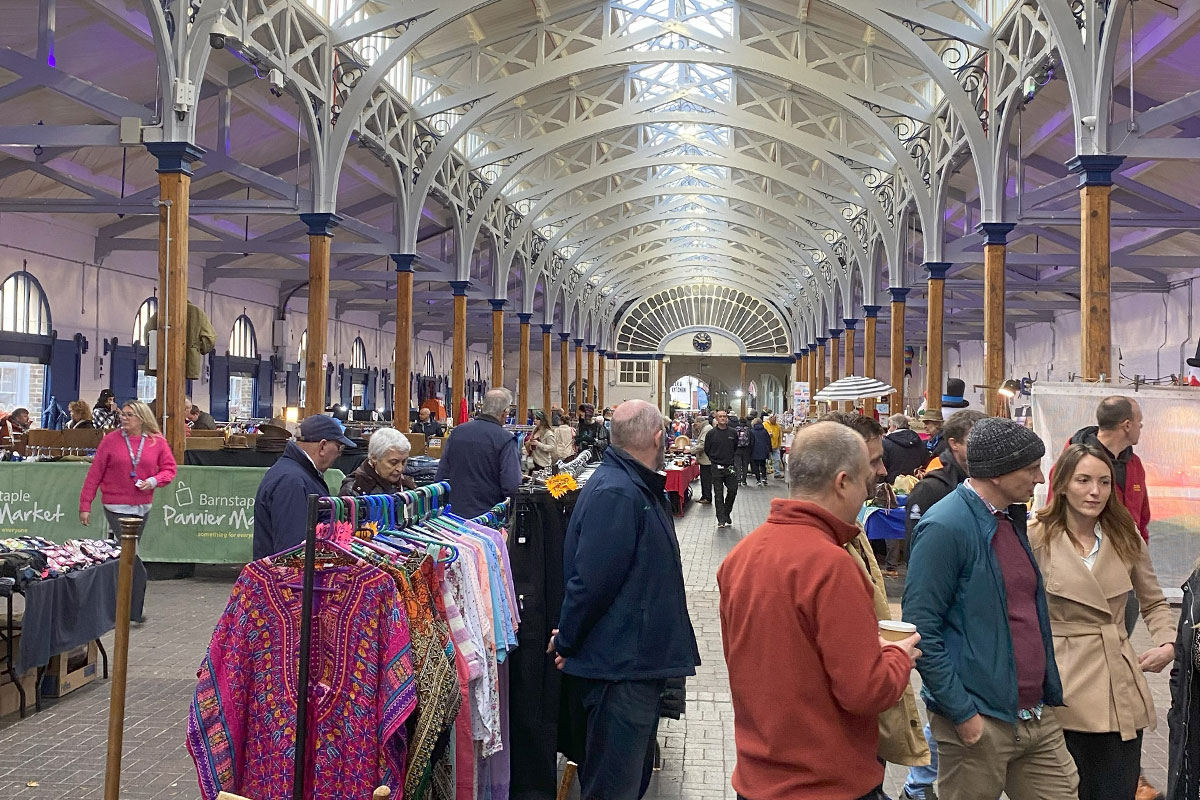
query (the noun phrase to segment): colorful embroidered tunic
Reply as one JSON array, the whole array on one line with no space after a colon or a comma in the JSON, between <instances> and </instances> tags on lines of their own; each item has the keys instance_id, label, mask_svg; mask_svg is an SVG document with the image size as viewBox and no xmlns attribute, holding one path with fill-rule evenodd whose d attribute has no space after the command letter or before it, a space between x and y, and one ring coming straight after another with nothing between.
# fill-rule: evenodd
<instances>
[{"instance_id":1,"label":"colorful embroidered tunic","mask_svg":"<svg viewBox=\"0 0 1200 800\"><path fill-rule=\"evenodd\" d=\"M305 798L369 798L376 787L387 784L398 797L404 782L406 739L404 724L416 707L417 697L407 620L393 579L381 570L363 563L317 573L311 646ZM199 680L189 715L187 746L196 764L203 799L214 800L221 790L261 799L290 797L295 751L301 600L301 570L275 565L266 559L248 564L239 576L198 673Z\"/></svg>"}]
</instances>

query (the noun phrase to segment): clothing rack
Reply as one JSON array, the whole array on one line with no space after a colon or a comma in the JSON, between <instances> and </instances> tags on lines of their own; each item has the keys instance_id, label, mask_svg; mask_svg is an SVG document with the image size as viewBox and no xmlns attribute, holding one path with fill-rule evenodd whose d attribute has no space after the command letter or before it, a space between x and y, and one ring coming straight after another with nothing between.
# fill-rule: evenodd
<instances>
[{"instance_id":1,"label":"clothing rack","mask_svg":"<svg viewBox=\"0 0 1200 800\"><path fill-rule=\"evenodd\" d=\"M321 512L328 511L331 515L342 508L368 509L379 502L380 497L320 497L314 494L308 496L302 591L296 733L292 799L304 800L304 783L307 767L307 716L313 601L315 574L317 527ZM443 500L448 496L450 486L447 481L382 497L385 503L390 500L394 507L398 504L406 509L402 520L397 520L398 524L406 524L424 520L441 513ZM407 510L413 506L417 509L415 514Z\"/></svg>"},{"instance_id":2,"label":"clothing rack","mask_svg":"<svg viewBox=\"0 0 1200 800\"><path fill-rule=\"evenodd\" d=\"M512 498L506 498L505 500L495 505L487 512L469 521L483 526L492 527L505 524L511 515L512 503Z\"/></svg>"}]
</instances>

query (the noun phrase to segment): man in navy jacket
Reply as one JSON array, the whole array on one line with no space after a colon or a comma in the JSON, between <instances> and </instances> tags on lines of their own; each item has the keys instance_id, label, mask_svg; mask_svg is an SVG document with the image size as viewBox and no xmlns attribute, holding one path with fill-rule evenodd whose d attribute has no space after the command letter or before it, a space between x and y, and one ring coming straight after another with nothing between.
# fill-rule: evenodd
<instances>
[{"instance_id":1,"label":"man in navy jacket","mask_svg":"<svg viewBox=\"0 0 1200 800\"><path fill-rule=\"evenodd\" d=\"M582 798L641 798L651 777L661 695L667 679L693 675L701 660L687 608L680 552L665 488L662 415L646 401L631 400L618 407L612 419L611 442L605 459L583 489L573 511L564 547L565 595L558 626L549 645L565 675L564 688L572 705L583 708L587 717L587 749L579 771Z\"/></svg>"},{"instance_id":2,"label":"man in navy jacket","mask_svg":"<svg viewBox=\"0 0 1200 800\"><path fill-rule=\"evenodd\" d=\"M299 439L286 444L283 454L266 472L256 494L254 512L253 557L257 560L284 550L303 541L306 535L308 495L328 496L330 492L323 479L323 473L336 461L345 446L353 447L354 443L346 437L341 423L331 416L315 415L301 421Z\"/></svg>"},{"instance_id":3,"label":"man in navy jacket","mask_svg":"<svg viewBox=\"0 0 1200 800\"><path fill-rule=\"evenodd\" d=\"M436 475L436 481L450 481L451 503L453 513L468 519L485 514L495 505L512 496L520 485L522 477L516 437L502 426L501 420L505 417L512 402L512 394L505 388L496 388L485 393L480 414L470 421L454 429L446 442Z\"/></svg>"}]
</instances>

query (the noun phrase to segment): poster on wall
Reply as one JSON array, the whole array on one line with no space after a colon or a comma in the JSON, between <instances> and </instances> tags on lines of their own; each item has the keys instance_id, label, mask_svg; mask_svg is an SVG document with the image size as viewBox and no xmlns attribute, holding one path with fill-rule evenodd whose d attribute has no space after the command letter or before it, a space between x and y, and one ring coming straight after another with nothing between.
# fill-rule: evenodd
<instances>
[{"instance_id":1,"label":"poster on wall","mask_svg":"<svg viewBox=\"0 0 1200 800\"><path fill-rule=\"evenodd\" d=\"M1136 451L1145 466L1147 489L1152 516L1150 524L1150 550L1155 570L1164 589L1178 597L1178 589L1200 557L1200 450L1194 446L1200 434L1200 390L1183 388L1142 387L1136 392L1130 386L1035 382L1032 388L1032 425L1046 444L1047 454L1043 461L1043 471L1048 479L1051 467L1074 433L1081 428L1095 425L1095 408L1103 398L1114 395L1125 396L1138 403L1143 413L1144 425ZM1036 489L1035 509L1044 505L1048 487L1044 484Z\"/></svg>"},{"instance_id":2,"label":"poster on wall","mask_svg":"<svg viewBox=\"0 0 1200 800\"><path fill-rule=\"evenodd\" d=\"M793 408L794 418L798 420L802 420L806 419L810 400L810 389L809 382L805 382L798 381L793 383Z\"/></svg>"}]
</instances>

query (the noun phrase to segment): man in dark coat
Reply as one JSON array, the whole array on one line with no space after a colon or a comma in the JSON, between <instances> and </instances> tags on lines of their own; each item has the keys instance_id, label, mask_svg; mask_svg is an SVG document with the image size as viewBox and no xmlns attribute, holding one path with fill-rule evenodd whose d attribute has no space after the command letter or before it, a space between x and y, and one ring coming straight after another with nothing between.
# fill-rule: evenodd
<instances>
[{"instance_id":1,"label":"man in dark coat","mask_svg":"<svg viewBox=\"0 0 1200 800\"><path fill-rule=\"evenodd\" d=\"M326 496L330 494L322 474L332 466L345 447L353 447L354 443L346 437L341 423L329 416L315 415L301 421L299 440L288 440L282 455L266 472L256 494L254 510L253 556L256 560L285 550L304 541L306 535L308 495Z\"/></svg>"},{"instance_id":2,"label":"man in dark coat","mask_svg":"<svg viewBox=\"0 0 1200 800\"><path fill-rule=\"evenodd\" d=\"M421 408L418 412L418 421L412 424L411 429L412 433L418 433L423 434L427 438L439 437L443 435L444 429L442 425L436 420L432 418L429 408Z\"/></svg>"},{"instance_id":3,"label":"man in dark coat","mask_svg":"<svg viewBox=\"0 0 1200 800\"><path fill-rule=\"evenodd\" d=\"M900 475L914 475L928 464L932 455L918 435L909 428L909 418L903 414L894 414L888 420L888 434L883 438L885 467L887 471L886 481L890 484Z\"/></svg>"},{"instance_id":4,"label":"man in dark coat","mask_svg":"<svg viewBox=\"0 0 1200 800\"><path fill-rule=\"evenodd\" d=\"M511 392L502 388L488 390L484 397L481 412L475 419L456 427L446 441L436 475L436 481L450 481L453 513L468 519L484 514L497 504L514 494L522 479L517 441L512 433L503 428L500 421L512 402Z\"/></svg>"},{"instance_id":5,"label":"man in dark coat","mask_svg":"<svg viewBox=\"0 0 1200 800\"><path fill-rule=\"evenodd\" d=\"M665 488L662 414L650 403L634 399L619 406L612 419L611 444L605 459L583 489L572 513L564 547L565 594L558 626L548 645L563 673L568 703L586 712L587 748L579 770L582 798L640 798L645 793L652 773L661 696L667 679L693 675L701 660L687 607L680 552Z\"/></svg>"},{"instance_id":6,"label":"man in dark coat","mask_svg":"<svg viewBox=\"0 0 1200 800\"><path fill-rule=\"evenodd\" d=\"M766 461L771 455L771 435L766 429L761 419L754 419L751 428L751 443L750 463L758 486L766 486Z\"/></svg>"}]
</instances>

